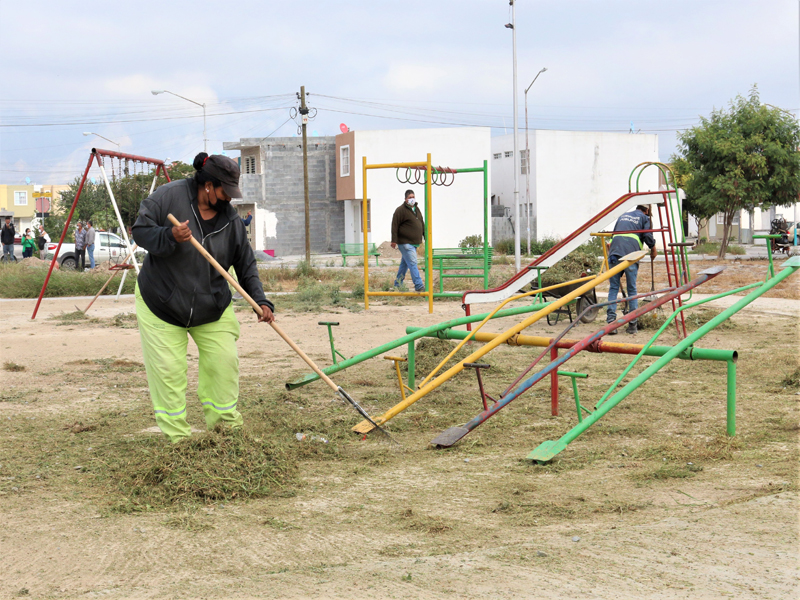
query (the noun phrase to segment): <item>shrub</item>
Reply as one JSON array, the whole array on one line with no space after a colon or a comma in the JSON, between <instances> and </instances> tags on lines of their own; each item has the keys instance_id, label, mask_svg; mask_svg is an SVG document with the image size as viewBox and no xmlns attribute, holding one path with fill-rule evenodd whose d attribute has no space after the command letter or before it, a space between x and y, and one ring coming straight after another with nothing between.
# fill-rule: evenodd
<instances>
[{"instance_id":1,"label":"shrub","mask_svg":"<svg viewBox=\"0 0 800 600\"><path fill-rule=\"evenodd\" d=\"M458 242L458 247L463 248L483 248L483 239L481 234L477 235L471 235L467 236L462 240Z\"/></svg>"}]
</instances>

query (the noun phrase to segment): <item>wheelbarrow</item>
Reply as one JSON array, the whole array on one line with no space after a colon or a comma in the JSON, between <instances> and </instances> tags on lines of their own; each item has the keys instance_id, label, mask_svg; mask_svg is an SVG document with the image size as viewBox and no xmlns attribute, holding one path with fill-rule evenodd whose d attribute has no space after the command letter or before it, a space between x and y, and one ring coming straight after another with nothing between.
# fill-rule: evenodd
<instances>
[{"instance_id":1,"label":"wheelbarrow","mask_svg":"<svg viewBox=\"0 0 800 600\"><path fill-rule=\"evenodd\" d=\"M555 326L564 315L572 322L573 320L573 312L572 305L575 304L575 315L579 315L585 310L591 306L597 304L596 291L592 289L572 302L547 315L547 321L548 325ZM542 292L542 296L544 300L556 300L570 293L583 286L586 282L582 281ZM581 322L588 323L593 322L596 318L598 313L598 309L588 311L580 318ZM531 290L540 289L535 285L531 285Z\"/></svg>"}]
</instances>

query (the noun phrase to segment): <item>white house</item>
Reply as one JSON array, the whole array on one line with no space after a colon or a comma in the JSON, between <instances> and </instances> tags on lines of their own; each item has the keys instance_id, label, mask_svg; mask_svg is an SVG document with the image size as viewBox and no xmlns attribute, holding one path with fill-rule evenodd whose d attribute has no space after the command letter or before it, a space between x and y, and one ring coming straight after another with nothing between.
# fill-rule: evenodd
<instances>
[{"instance_id":1,"label":"white house","mask_svg":"<svg viewBox=\"0 0 800 600\"><path fill-rule=\"evenodd\" d=\"M525 153L525 132L519 134L520 167L519 188L521 240L527 238L527 217L530 211L531 239L541 239L547 237L562 238L628 191L628 178L635 166L643 162L658 160L658 135L571 131L532 130L527 134L531 160L528 174ZM491 137L492 158L491 163L491 191L495 214L506 212L498 228L497 237L513 237L514 218L513 134ZM658 170L652 167L645 170L639 182L639 191L659 190ZM526 195L526 173L529 177L530 195Z\"/></svg>"},{"instance_id":2,"label":"white house","mask_svg":"<svg viewBox=\"0 0 800 600\"><path fill-rule=\"evenodd\" d=\"M369 164L425 162L429 152L433 165L458 169L483 167L484 161L490 161L491 140L489 128L468 127L463 128L413 129L365 131L351 131L336 136L336 198L344 204L345 241L349 243L363 241L361 210L363 194L362 159L366 157ZM484 184L482 173L462 173L456 175L451 186L432 186L432 235L434 247L452 247L468 235L484 234ZM394 211L403 202L405 189L412 189L421 207L424 194L424 185L400 183L396 169L370 169L367 176L367 193L369 202L368 223L368 240L377 244L391 240L391 224Z\"/></svg>"}]
</instances>

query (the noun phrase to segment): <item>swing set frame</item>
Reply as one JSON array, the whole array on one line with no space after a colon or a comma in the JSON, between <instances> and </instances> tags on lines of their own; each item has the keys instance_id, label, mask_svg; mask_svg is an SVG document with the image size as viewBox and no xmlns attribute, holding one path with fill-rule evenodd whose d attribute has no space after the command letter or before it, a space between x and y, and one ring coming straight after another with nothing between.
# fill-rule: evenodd
<instances>
[{"instance_id":1,"label":"swing set frame","mask_svg":"<svg viewBox=\"0 0 800 600\"><path fill-rule=\"evenodd\" d=\"M103 181L110 198L125 244L126 251L138 275L139 266L133 254L133 248L127 234L127 230L122 220L104 165L104 159L109 159L113 167L113 158L126 161L126 172L128 162L133 160L135 173L136 163L141 163L142 169L147 165L155 166L154 176L149 193L154 191L159 174L163 174L167 182L171 181L165 164L163 160L96 148L92 148L90 156L82 177L48 271L34 309L31 319L35 319L42 300L46 291L52 272L55 267L64 240L91 168L95 162L100 169ZM123 283L127 270L123 275Z\"/></svg>"}]
</instances>

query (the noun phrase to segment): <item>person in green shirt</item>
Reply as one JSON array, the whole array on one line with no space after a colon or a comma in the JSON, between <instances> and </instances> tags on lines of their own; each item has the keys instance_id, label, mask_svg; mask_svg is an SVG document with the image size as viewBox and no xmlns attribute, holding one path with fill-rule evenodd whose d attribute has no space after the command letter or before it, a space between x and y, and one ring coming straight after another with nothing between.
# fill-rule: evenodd
<instances>
[{"instance_id":1,"label":"person in green shirt","mask_svg":"<svg viewBox=\"0 0 800 600\"><path fill-rule=\"evenodd\" d=\"M30 228L27 228L23 236L22 243L23 255L23 259L25 258L32 257L36 247L36 243L32 235Z\"/></svg>"}]
</instances>

